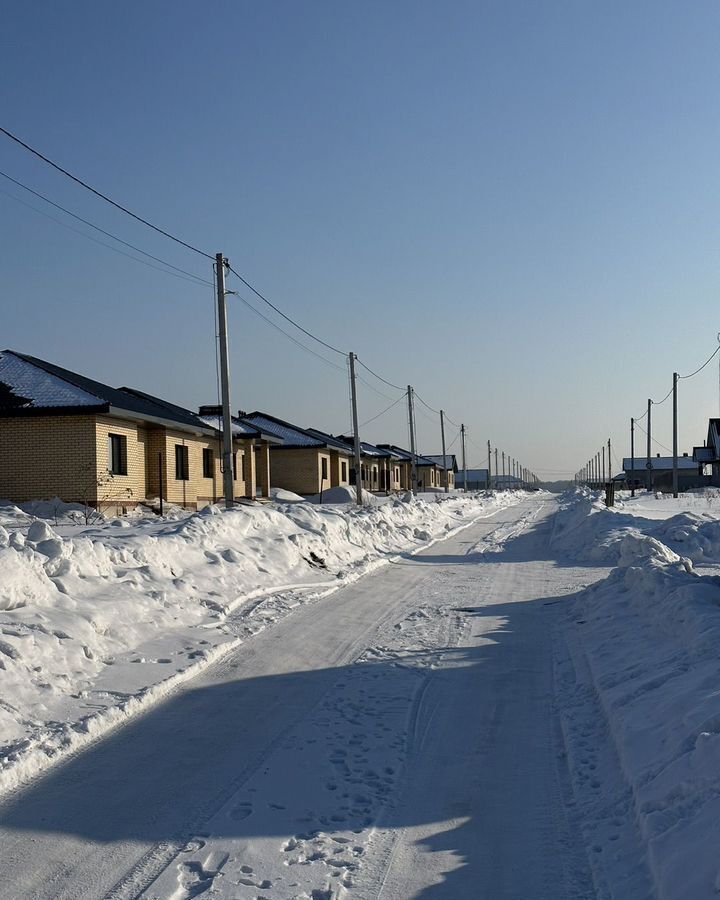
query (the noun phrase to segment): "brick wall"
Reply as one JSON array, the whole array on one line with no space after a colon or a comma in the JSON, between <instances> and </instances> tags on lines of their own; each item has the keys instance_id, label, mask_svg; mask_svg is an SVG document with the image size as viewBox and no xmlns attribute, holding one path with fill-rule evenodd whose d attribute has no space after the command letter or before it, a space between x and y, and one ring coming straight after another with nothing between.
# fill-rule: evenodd
<instances>
[{"instance_id":1,"label":"brick wall","mask_svg":"<svg viewBox=\"0 0 720 900\"><path fill-rule=\"evenodd\" d=\"M96 479L95 428L93 416L9 417L0 419L0 498L17 502L58 497L68 502L94 499L94 487Z\"/></svg>"},{"instance_id":2,"label":"brick wall","mask_svg":"<svg viewBox=\"0 0 720 900\"><path fill-rule=\"evenodd\" d=\"M293 449L273 448L271 452L271 483L273 487L279 487L303 495L314 495L320 492L321 462L323 458L327 460L328 475L330 471L330 456L328 452L312 448L302 449ZM329 478L325 483L326 490L330 485Z\"/></svg>"}]
</instances>

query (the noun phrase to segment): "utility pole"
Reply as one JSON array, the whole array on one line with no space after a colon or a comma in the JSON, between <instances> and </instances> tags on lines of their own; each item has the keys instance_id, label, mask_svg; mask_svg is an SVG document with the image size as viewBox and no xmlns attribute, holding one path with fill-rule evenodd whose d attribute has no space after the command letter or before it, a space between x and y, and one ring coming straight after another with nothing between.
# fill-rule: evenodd
<instances>
[{"instance_id":1,"label":"utility pole","mask_svg":"<svg viewBox=\"0 0 720 900\"><path fill-rule=\"evenodd\" d=\"M607 443L608 461L608 481L612 481L612 470L611 447L611 439L609 438Z\"/></svg>"},{"instance_id":2,"label":"utility pole","mask_svg":"<svg viewBox=\"0 0 720 900\"><path fill-rule=\"evenodd\" d=\"M635 421L634 417L631 417L631 496L635 497L635 462L634 451L635 453L634 444L634 431Z\"/></svg>"},{"instance_id":3,"label":"utility pole","mask_svg":"<svg viewBox=\"0 0 720 900\"><path fill-rule=\"evenodd\" d=\"M467 493L467 478L466 455L465 432L464 422L461 426L462 450L463 479L464 483L464 492Z\"/></svg>"},{"instance_id":4,"label":"utility pole","mask_svg":"<svg viewBox=\"0 0 720 900\"><path fill-rule=\"evenodd\" d=\"M672 482L674 499L678 497L678 426L677 403L677 395L678 373L674 371L673 376L673 467Z\"/></svg>"},{"instance_id":5,"label":"utility pole","mask_svg":"<svg viewBox=\"0 0 720 900\"><path fill-rule=\"evenodd\" d=\"M488 457L488 489L491 489L492 484L491 475L491 444L490 440L487 441Z\"/></svg>"},{"instance_id":6,"label":"utility pole","mask_svg":"<svg viewBox=\"0 0 720 900\"><path fill-rule=\"evenodd\" d=\"M440 410L441 439L442 447L443 464L445 483L444 487L446 494L449 490L449 478L447 466L445 438L444 419L444 414L443 410Z\"/></svg>"},{"instance_id":7,"label":"utility pole","mask_svg":"<svg viewBox=\"0 0 720 900\"><path fill-rule=\"evenodd\" d=\"M505 477L506 473L505 464L505 453L503 450L502 455L502 471L503 481L505 484Z\"/></svg>"},{"instance_id":8,"label":"utility pole","mask_svg":"<svg viewBox=\"0 0 720 900\"><path fill-rule=\"evenodd\" d=\"M498 449L496 446L494 450L495 462L495 472L496 484L496 488L497 490L498 478L499 469L498 466Z\"/></svg>"},{"instance_id":9,"label":"utility pole","mask_svg":"<svg viewBox=\"0 0 720 900\"><path fill-rule=\"evenodd\" d=\"M647 490L649 493L652 489L651 448L651 412L652 400L648 398L647 415L647 439L646 466Z\"/></svg>"},{"instance_id":10,"label":"utility pole","mask_svg":"<svg viewBox=\"0 0 720 900\"><path fill-rule=\"evenodd\" d=\"M413 493L417 493L417 463L415 441L414 412L414 405L413 388L409 384L407 389L408 401L408 409L410 433L411 451L411 484Z\"/></svg>"},{"instance_id":11,"label":"utility pole","mask_svg":"<svg viewBox=\"0 0 720 900\"><path fill-rule=\"evenodd\" d=\"M222 253L217 253L215 266L216 274L218 318L218 335L220 355L220 373L223 422L223 452L222 456L223 488L226 510L234 507L233 453L229 366L225 280L225 269L227 262Z\"/></svg>"},{"instance_id":12,"label":"utility pole","mask_svg":"<svg viewBox=\"0 0 720 900\"><path fill-rule=\"evenodd\" d=\"M601 479L601 485L605 485L605 445L603 445L601 453L602 453Z\"/></svg>"},{"instance_id":13,"label":"utility pole","mask_svg":"<svg viewBox=\"0 0 720 900\"><path fill-rule=\"evenodd\" d=\"M354 456L356 496L356 501L359 506L363 506L362 487L362 474L360 440L358 422L355 362L355 353L351 352L348 355L351 380L351 393L352 417L354 444Z\"/></svg>"}]
</instances>

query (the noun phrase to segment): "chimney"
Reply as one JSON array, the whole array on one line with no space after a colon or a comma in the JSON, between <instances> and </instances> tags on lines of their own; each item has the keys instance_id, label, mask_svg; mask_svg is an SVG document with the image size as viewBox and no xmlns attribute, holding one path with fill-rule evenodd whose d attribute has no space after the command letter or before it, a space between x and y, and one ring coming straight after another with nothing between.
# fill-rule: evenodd
<instances>
[{"instance_id":1,"label":"chimney","mask_svg":"<svg viewBox=\"0 0 720 900\"><path fill-rule=\"evenodd\" d=\"M198 413L200 417L209 416L222 416L222 406L218 405L203 405L199 407Z\"/></svg>"},{"instance_id":2,"label":"chimney","mask_svg":"<svg viewBox=\"0 0 720 900\"><path fill-rule=\"evenodd\" d=\"M237 414L239 418L244 418L247 414L247 412L243 410L238 410L238 412Z\"/></svg>"}]
</instances>

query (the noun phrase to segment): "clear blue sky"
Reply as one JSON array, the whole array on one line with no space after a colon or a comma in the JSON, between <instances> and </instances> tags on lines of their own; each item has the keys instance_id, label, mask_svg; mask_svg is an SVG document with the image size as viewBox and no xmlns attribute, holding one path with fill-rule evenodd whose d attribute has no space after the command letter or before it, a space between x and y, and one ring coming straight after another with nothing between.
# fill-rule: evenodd
<instances>
[{"instance_id":1,"label":"clear blue sky","mask_svg":"<svg viewBox=\"0 0 720 900\"><path fill-rule=\"evenodd\" d=\"M335 346L352 350L393 383L414 385L423 398L470 428L469 464L482 464L487 439L541 473L571 475L611 434L620 454L629 455L629 417L666 393L673 369L692 371L716 346L720 249L719 5L713 2L308 2L113 2L6 4L0 38L1 124L118 200L212 254L218 250L283 309ZM169 277L91 242L0 193L2 346L29 352L115 385L129 384L191 407L216 400L212 289ZM304 353L233 299L230 314L233 404L337 432L349 425L347 376ZM1 137L0 169L122 237L205 278L211 266L111 209ZM719 412L716 362L681 387L681 449L703 442L708 416ZM363 430L366 439L407 443L406 413L401 404ZM420 450L439 449L436 419L418 416ZM390 403L361 384L361 422ZM657 438L670 446L670 401L656 410ZM65 220L0 177L0 189ZM391 400L400 393L370 379Z\"/></svg>"}]
</instances>

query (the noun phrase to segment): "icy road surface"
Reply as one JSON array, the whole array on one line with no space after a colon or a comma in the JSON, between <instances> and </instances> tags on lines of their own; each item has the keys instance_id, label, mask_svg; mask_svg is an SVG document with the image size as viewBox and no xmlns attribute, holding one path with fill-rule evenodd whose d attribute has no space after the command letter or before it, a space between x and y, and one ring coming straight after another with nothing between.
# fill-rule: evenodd
<instances>
[{"instance_id":1,"label":"icy road surface","mask_svg":"<svg viewBox=\"0 0 720 900\"><path fill-rule=\"evenodd\" d=\"M556 503L545 494L503 510L413 557L407 557L317 603L300 608L251 640L158 705L8 798L0 810L0 892L4 898L147 898L247 900L332 900L336 898L526 900L582 900L596 896L581 822L577 820L554 694L553 628L564 598L608 570L557 564L548 546Z\"/></svg>"}]
</instances>

